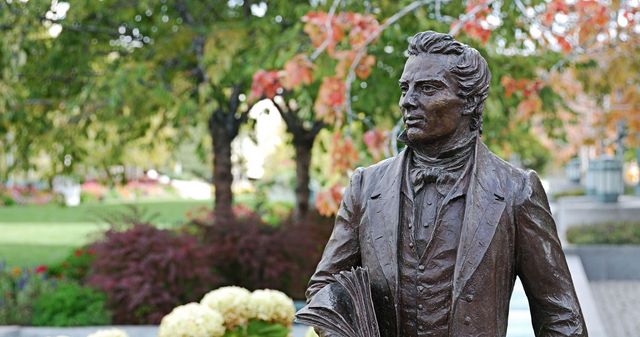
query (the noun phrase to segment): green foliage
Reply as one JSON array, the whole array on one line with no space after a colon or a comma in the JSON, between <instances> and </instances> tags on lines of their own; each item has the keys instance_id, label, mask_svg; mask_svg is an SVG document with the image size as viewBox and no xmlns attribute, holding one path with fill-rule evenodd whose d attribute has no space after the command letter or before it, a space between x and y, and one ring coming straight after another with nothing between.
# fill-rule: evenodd
<instances>
[{"instance_id":1,"label":"green foliage","mask_svg":"<svg viewBox=\"0 0 640 337\"><path fill-rule=\"evenodd\" d=\"M49 267L48 274L53 277L61 278L67 280L83 283L88 272L91 264L95 257L95 253L90 247L84 246L86 247L77 248L61 262L55 265Z\"/></svg>"},{"instance_id":2,"label":"green foliage","mask_svg":"<svg viewBox=\"0 0 640 337\"><path fill-rule=\"evenodd\" d=\"M555 193L552 194L551 197L552 200L557 200L564 197L581 196L585 196L586 192L584 188L577 188L579 189L568 190Z\"/></svg>"},{"instance_id":3,"label":"green foliage","mask_svg":"<svg viewBox=\"0 0 640 337\"><path fill-rule=\"evenodd\" d=\"M53 290L43 293L35 300L34 305L32 324L35 326L56 326L60 327L71 326L106 325L111 323L110 313L106 310L106 294L90 288L82 286L73 282L61 282Z\"/></svg>"},{"instance_id":4,"label":"green foliage","mask_svg":"<svg viewBox=\"0 0 640 337\"><path fill-rule=\"evenodd\" d=\"M33 304L34 300L42 294L47 292L52 286L51 282L47 280L42 271L37 272L33 269L19 268L20 267L7 268L3 262L0 266L0 325L30 325L34 309Z\"/></svg>"},{"instance_id":5,"label":"green foliage","mask_svg":"<svg viewBox=\"0 0 640 337\"><path fill-rule=\"evenodd\" d=\"M265 322L260 320L253 319L248 322L247 326L240 326L234 329L235 330L226 331L223 337L285 337L290 335L290 329L282 325Z\"/></svg>"},{"instance_id":6,"label":"green foliage","mask_svg":"<svg viewBox=\"0 0 640 337\"><path fill-rule=\"evenodd\" d=\"M570 228L567 232L567 239L570 243L577 244L640 244L640 222L628 221L630 222L613 222L591 225L585 225Z\"/></svg>"}]
</instances>

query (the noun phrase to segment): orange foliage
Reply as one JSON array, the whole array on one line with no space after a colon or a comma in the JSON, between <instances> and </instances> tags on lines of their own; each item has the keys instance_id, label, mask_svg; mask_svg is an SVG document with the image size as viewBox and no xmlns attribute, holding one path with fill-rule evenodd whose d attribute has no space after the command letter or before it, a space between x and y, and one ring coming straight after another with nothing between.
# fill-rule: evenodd
<instances>
[{"instance_id":1,"label":"orange foliage","mask_svg":"<svg viewBox=\"0 0 640 337\"><path fill-rule=\"evenodd\" d=\"M339 131L336 131L333 136L332 146L330 150L330 155L333 163L332 170L335 172L343 172L354 167L358 159L358 152L350 138L342 136Z\"/></svg>"},{"instance_id":2,"label":"orange foliage","mask_svg":"<svg viewBox=\"0 0 640 337\"><path fill-rule=\"evenodd\" d=\"M315 205L319 213L324 216L332 216L337 213L340 203L342 199L342 195L343 185L335 184L327 190L319 192L316 197Z\"/></svg>"},{"instance_id":3,"label":"orange foliage","mask_svg":"<svg viewBox=\"0 0 640 337\"><path fill-rule=\"evenodd\" d=\"M469 0L467 3L465 12L470 13L480 6L484 7L476 13L473 18L463 23L462 30L470 37L479 40L485 45L491 36L491 29L487 28L486 17L491 11L487 5L487 0ZM455 20L450 27L453 27L459 24L459 20Z\"/></svg>"},{"instance_id":4,"label":"orange foliage","mask_svg":"<svg viewBox=\"0 0 640 337\"><path fill-rule=\"evenodd\" d=\"M373 129L364 133L363 140L368 150L371 154L375 162L382 159L383 155L383 151L387 138L385 132L379 129Z\"/></svg>"},{"instance_id":5,"label":"orange foliage","mask_svg":"<svg viewBox=\"0 0 640 337\"><path fill-rule=\"evenodd\" d=\"M254 74L251 89L251 93L249 98L251 101L265 97L270 98L276 97L275 96L282 87L280 80L279 75L277 71L273 71L259 70Z\"/></svg>"},{"instance_id":6,"label":"orange foliage","mask_svg":"<svg viewBox=\"0 0 640 337\"><path fill-rule=\"evenodd\" d=\"M313 80L313 70L314 66L304 54L299 54L295 56L285 64L282 79L282 83L285 88L290 90L304 84L305 85L311 84Z\"/></svg>"},{"instance_id":7,"label":"orange foliage","mask_svg":"<svg viewBox=\"0 0 640 337\"><path fill-rule=\"evenodd\" d=\"M336 76L343 78L345 78L348 74L349 69L355 58L357 54L357 52L353 50L347 51L341 51L334 54L339 61L336 67ZM365 55L361 60L355 70L356 76L362 80L366 79L370 75L372 68L375 64L375 57L371 55Z\"/></svg>"},{"instance_id":8,"label":"orange foliage","mask_svg":"<svg viewBox=\"0 0 640 337\"><path fill-rule=\"evenodd\" d=\"M317 99L314 105L317 117L323 121L330 124L337 123L341 123L345 106L345 93L346 89L344 81L337 77L325 77L320 87Z\"/></svg>"}]
</instances>

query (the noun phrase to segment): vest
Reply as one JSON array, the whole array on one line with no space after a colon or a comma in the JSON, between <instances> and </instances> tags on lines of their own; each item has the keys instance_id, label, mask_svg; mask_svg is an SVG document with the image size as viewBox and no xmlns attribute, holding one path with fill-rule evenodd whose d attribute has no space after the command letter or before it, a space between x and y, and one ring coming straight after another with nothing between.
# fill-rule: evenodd
<instances>
[{"instance_id":1,"label":"vest","mask_svg":"<svg viewBox=\"0 0 640 337\"><path fill-rule=\"evenodd\" d=\"M449 330L448 324L451 307L453 276L461 230L464 217L465 197L470 169L468 163L454 185L444 189L432 182L428 183L414 195L409 178L409 164L405 163L401 196L399 230L399 280L400 330L403 337L425 336L442 337L448 336Z\"/></svg>"}]
</instances>

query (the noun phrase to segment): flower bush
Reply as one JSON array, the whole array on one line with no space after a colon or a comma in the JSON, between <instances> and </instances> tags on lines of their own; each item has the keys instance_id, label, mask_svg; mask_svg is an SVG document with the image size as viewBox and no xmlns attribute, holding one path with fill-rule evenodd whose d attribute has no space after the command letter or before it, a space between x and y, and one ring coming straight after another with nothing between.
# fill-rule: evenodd
<instances>
[{"instance_id":1,"label":"flower bush","mask_svg":"<svg viewBox=\"0 0 640 337\"><path fill-rule=\"evenodd\" d=\"M247 323L250 316L250 309L249 305L251 293L243 287L229 286L217 289L206 294L201 301L201 304L219 312L223 316L226 328L230 330Z\"/></svg>"},{"instance_id":2,"label":"flower bush","mask_svg":"<svg viewBox=\"0 0 640 337\"><path fill-rule=\"evenodd\" d=\"M230 286L217 289L205 295L200 304L192 303L178 307L162 319L159 331L159 337L179 336L188 337L210 336L239 337L285 337L289 336L294 317L295 308L292 299L281 292L273 290L257 290L252 293L241 287ZM211 312L219 315L220 319L212 318ZM211 321L216 326L220 325L222 329L213 329ZM213 334L213 330L220 335Z\"/></svg>"},{"instance_id":3,"label":"flower bush","mask_svg":"<svg viewBox=\"0 0 640 337\"><path fill-rule=\"evenodd\" d=\"M295 317L295 307L292 299L283 293L276 290L265 289L263 290L257 290L252 293L249 300L250 316L252 318L264 321L268 323L279 324L287 327L291 326Z\"/></svg>"},{"instance_id":4,"label":"flower bush","mask_svg":"<svg viewBox=\"0 0 640 337\"><path fill-rule=\"evenodd\" d=\"M313 214L298 222L288 221L277 226L265 224L256 213L246 212L240 213L241 209L235 208L236 219L232 222L213 223L213 215L201 213L181 230L198 235L212 251L212 265L220 276L223 284L232 284L252 290L266 288L280 290L298 299L303 299L307 283L319 260L332 228L332 220Z\"/></svg>"},{"instance_id":5,"label":"flower bush","mask_svg":"<svg viewBox=\"0 0 640 337\"><path fill-rule=\"evenodd\" d=\"M34 269L22 268L7 268L4 263L0 263L0 325L30 325L33 313L33 304L36 298L51 289L53 285L51 281L47 279L45 272L46 269L41 266Z\"/></svg>"},{"instance_id":6,"label":"flower bush","mask_svg":"<svg viewBox=\"0 0 640 337\"><path fill-rule=\"evenodd\" d=\"M224 319L220 313L204 305L197 303L190 303L176 308L163 318L159 326L158 337L219 337L223 336L225 332Z\"/></svg>"},{"instance_id":7,"label":"flower bush","mask_svg":"<svg viewBox=\"0 0 640 337\"><path fill-rule=\"evenodd\" d=\"M59 327L74 326L107 325L111 323L111 315L106 309L106 294L93 289L85 287L73 282L62 282L57 284L54 288L42 293L35 300L33 304L33 316L31 324L35 326L54 326Z\"/></svg>"},{"instance_id":8,"label":"flower bush","mask_svg":"<svg viewBox=\"0 0 640 337\"><path fill-rule=\"evenodd\" d=\"M72 250L74 251L61 262L48 268L48 275L52 277L63 279L71 280L83 283L91 265L95 258L95 252L92 248L86 247L83 247Z\"/></svg>"},{"instance_id":9,"label":"flower bush","mask_svg":"<svg viewBox=\"0 0 640 337\"><path fill-rule=\"evenodd\" d=\"M129 337L127 333L125 331L118 329L105 329L103 330L98 330L98 331L87 336L88 337Z\"/></svg>"},{"instance_id":10,"label":"flower bush","mask_svg":"<svg viewBox=\"0 0 640 337\"><path fill-rule=\"evenodd\" d=\"M95 259L92 264L87 279L87 284L107 293L109 309L113 312L113 322L119 324L156 324L178 304L194 301L201 298L207 290L219 285L211 267L211 259L208 248L199 243L193 235L177 234L167 230L162 230L146 224L138 224L122 232L112 229L106 232L104 239L93 244L90 248L95 250Z\"/></svg>"}]
</instances>

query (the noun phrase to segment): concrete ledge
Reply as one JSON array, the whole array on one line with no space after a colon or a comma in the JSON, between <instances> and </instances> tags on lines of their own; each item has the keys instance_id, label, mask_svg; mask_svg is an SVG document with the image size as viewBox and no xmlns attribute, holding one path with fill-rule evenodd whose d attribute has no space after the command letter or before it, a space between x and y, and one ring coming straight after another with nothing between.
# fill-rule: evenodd
<instances>
[{"instance_id":1,"label":"concrete ledge","mask_svg":"<svg viewBox=\"0 0 640 337\"><path fill-rule=\"evenodd\" d=\"M579 256L582 261L588 279L592 281L611 280L640 280L640 263L637 262L640 255L640 245L571 245L565 247L565 253Z\"/></svg>"},{"instance_id":2,"label":"concrete ledge","mask_svg":"<svg viewBox=\"0 0 640 337\"><path fill-rule=\"evenodd\" d=\"M564 232L569 228L578 225L587 225L615 221L637 221L640 217L640 196L620 196L619 202L615 203L605 203L599 202L588 196L572 197L565 197L560 199L554 203L554 218L557 220L558 230Z\"/></svg>"},{"instance_id":3,"label":"concrete ledge","mask_svg":"<svg viewBox=\"0 0 640 337\"><path fill-rule=\"evenodd\" d=\"M0 326L0 337L55 337L59 336L78 337L85 337L99 330L114 328L125 330L130 337L156 337L158 328L157 326L148 325L142 326L105 326L83 327L62 328L44 327L28 327L6 326ZM292 337L303 337L309 327L298 325L294 325L293 330Z\"/></svg>"},{"instance_id":4,"label":"concrete ledge","mask_svg":"<svg viewBox=\"0 0 640 337\"><path fill-rule=\"evenodd\" d=\"M590 337L606 337L608 336L601 320L597 305L592 294L588 279L582 264L580 257L573 255L567 255L567 263L570 270L573 282L584 317L588 332Z\"/></svg>"}]
</instances>

